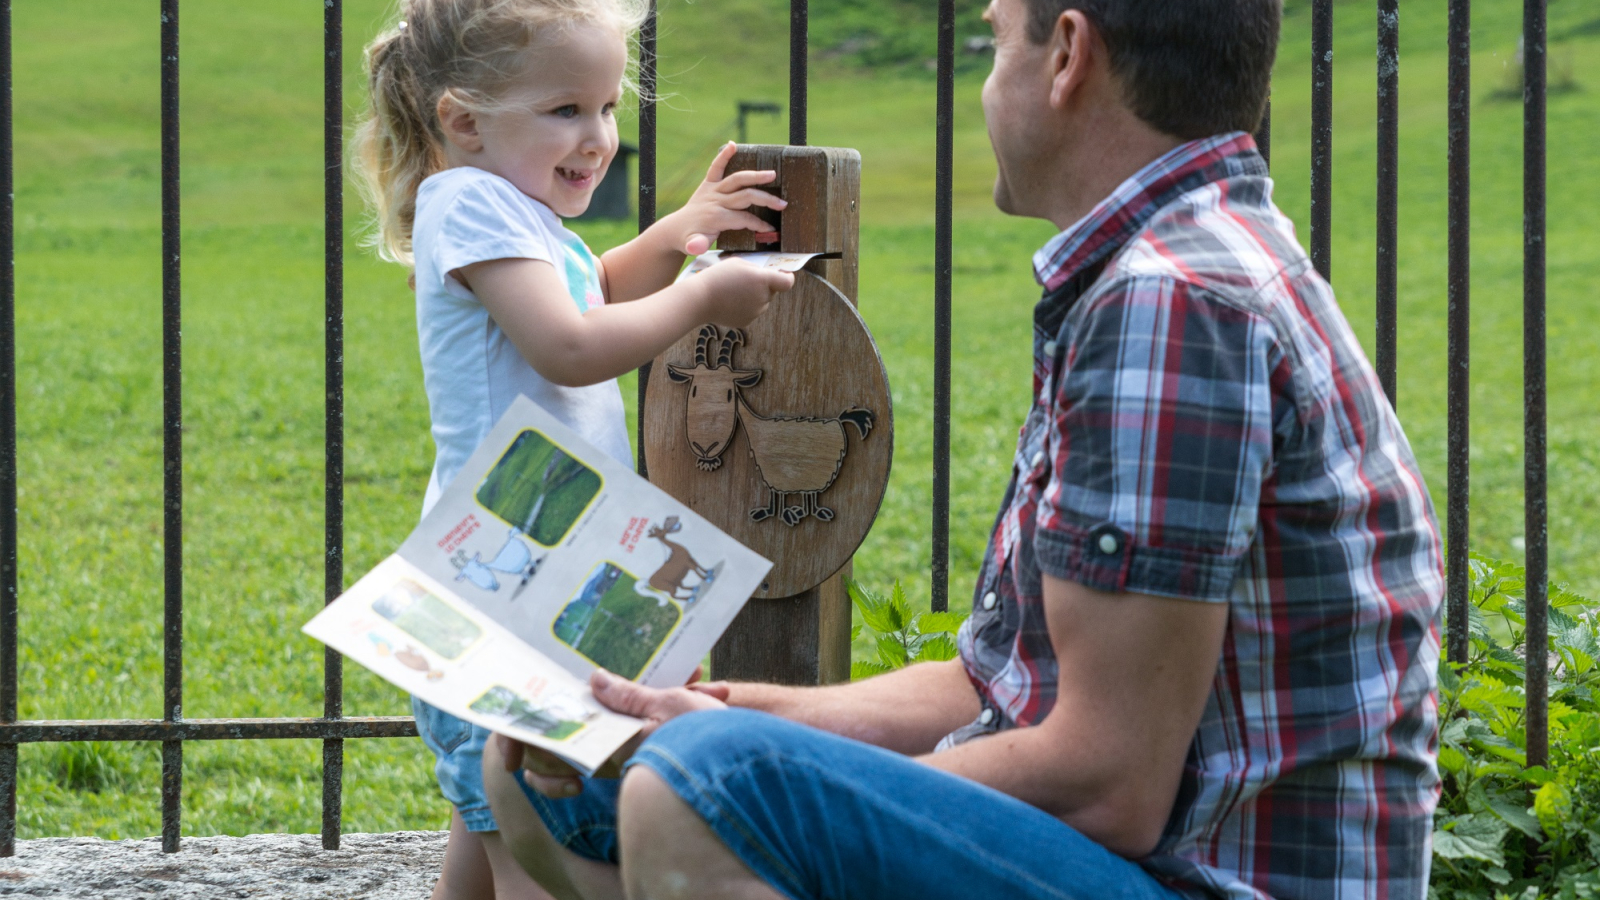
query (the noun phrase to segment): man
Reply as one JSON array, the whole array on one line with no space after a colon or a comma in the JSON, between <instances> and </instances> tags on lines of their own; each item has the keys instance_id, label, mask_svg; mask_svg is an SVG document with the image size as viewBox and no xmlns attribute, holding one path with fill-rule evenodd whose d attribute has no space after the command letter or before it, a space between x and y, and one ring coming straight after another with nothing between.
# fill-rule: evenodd
<instances>
[{"instance_id":1,"label":"man","mask_svg":"<svg viewBox=\"0 0 1600 900\"><path fill-rule=\"evenodd\" d=\"M1034 398L956 661L920 665L851 685L809 688L723 683L659 692L597 674L596 696L652 723L621 780L581 780L546 757L504 740L485 756L492 805L520 862L558 898L715 898L1422 898L1438 784L1434 755L1441 562L1432 508L1403 434L1334 299L1270 201L1270 180L1251 139L1266 99L1280 16L1279 0L992 0L996 60L982 99L998 167L995 201L1008 214L1046 218L1064 230L1033 257L1044 294L1035 311Z\"/></svg>"}]
</instances>

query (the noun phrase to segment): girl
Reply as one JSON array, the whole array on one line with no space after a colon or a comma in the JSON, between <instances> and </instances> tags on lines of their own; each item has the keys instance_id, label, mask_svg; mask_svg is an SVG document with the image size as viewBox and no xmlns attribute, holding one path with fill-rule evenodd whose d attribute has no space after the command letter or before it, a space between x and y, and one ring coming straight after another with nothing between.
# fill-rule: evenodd
<instances>
[{"instance_id":1,"label":"girl","mask_svg":"<svg viewBox=\"0 0 1600 900\"><path fill-rule=\"evenodd\" d=\"M515 396L525 394L618 460L629 460L628 433L616 377L652 359L686 333L708 322L739 328L760 313L775 292L792 287L793 276L732 260L673 285L686 254L703 253L722 230L767 228L748 207L784 208L784 201L756 187L775 178L773 171L723 174L734 145L722 148L690 202L629 242L597 258L560 220L583 213L619 146L615 110L623 95L630 37L642 20L643 0L402 0L399 23L369 44L366 57L372 109L357 135L358 161L377 214L379 255L413 268L422 363L437 455L423 505L427 511ZM501 843L482 790L480 759L487 732L412 700L420 734L437 757L436 774L453 811L443 871L433 897L457 899L543 896Z\"/></svg>"}]
</instances>

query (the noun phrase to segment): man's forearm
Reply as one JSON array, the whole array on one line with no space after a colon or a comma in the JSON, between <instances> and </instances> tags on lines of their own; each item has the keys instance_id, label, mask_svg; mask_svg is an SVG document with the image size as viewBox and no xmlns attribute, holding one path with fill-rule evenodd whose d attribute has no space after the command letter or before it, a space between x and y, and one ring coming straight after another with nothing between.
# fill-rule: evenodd
<instances>
[{"instance_id":1,"label":"man's forearm","mask_svg":"<svg viewBox=\"0 0 1600 900\"><path fill-rule=\"evenodd\" d=\"M924 663L859 682L821 687L793 687L756 683L731 683L728 704L753 709L906 754L929 753L943 736L974 719L980 711L979 700L958 659L946 662Z\"/></svg>"}]
</instances>

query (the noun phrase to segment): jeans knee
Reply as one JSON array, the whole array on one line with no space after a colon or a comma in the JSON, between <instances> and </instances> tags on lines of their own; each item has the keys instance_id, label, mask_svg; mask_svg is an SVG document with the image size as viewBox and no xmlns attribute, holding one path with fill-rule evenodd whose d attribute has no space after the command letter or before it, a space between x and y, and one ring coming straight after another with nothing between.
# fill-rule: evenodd
<instances>
[{"instance_id":1,"label":"jeans knee","mask_svg":"<svg viewBox=\"0 0 1600 900\"><path fill-rule=\"evenodd\" d=\"M676 718L664 724L642 745L641 752L649 751L672 762L700 780L715 780L715 773L741 767L757 759L781 755L785 747L793 746L802 726L765 713L739 709L726 709L699 712Z\"/></svg>"}]
</instances>

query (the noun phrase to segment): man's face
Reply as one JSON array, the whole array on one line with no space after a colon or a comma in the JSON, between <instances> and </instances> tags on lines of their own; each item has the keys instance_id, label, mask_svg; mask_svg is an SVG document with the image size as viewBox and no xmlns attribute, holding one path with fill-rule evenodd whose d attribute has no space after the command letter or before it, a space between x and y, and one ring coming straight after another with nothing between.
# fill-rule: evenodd
<instances>
[{"instance_id":1,"label":"man's face","mask_svg":"<svg viewBox=\"0 0 1600 900\"><path fill-rule=\"evenodd\" d=\"M1027 11L1022 0L992 0L983 17L991 24L995 35L995 64L983 87L982 98L985 120L998 168L994 192L995 204L1005 213L1022 216L1041 216L1037 189L1042 186L1041 179L1050 176L1045 161L1053 157L1048 130L1043 127L1052 112L1049 102L1051 84L1048 44L1033 44L1026 34Z\"/></svg>"}]
</instances>

